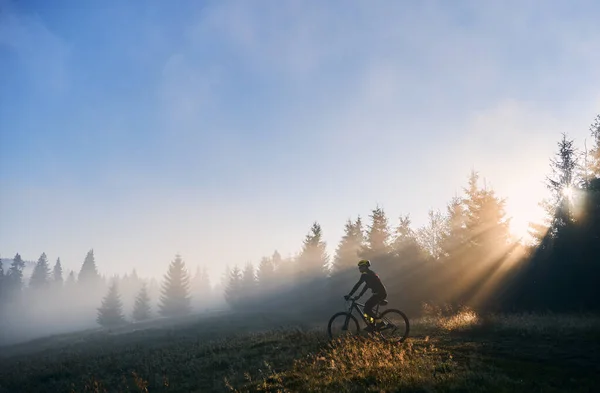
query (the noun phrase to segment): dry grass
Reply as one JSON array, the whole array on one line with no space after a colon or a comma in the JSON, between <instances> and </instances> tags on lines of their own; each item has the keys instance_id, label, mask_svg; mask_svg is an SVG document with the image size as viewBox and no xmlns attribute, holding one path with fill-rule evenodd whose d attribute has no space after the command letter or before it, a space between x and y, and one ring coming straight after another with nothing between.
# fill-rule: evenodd
<instances>
[{"instance_id":1,"label":"dry grass","mask_svg":"<svg viewBox=\"0 0 600 393\"><path fill-rule=\"evenodd\" d=\"M0 392L227 392L405 392L530 392L593 391L600 371L600 318L591 316L527 315L502 315L480 316L466 308L436 310L413 322L412 336L403 344L392 344L359 337L329 341L323 328L263 330L271 324L271 319L227 318L189 326L114 336L100 336L50 349L32 355L28 354L0 360Z\"/></svg>"}]
</instances>

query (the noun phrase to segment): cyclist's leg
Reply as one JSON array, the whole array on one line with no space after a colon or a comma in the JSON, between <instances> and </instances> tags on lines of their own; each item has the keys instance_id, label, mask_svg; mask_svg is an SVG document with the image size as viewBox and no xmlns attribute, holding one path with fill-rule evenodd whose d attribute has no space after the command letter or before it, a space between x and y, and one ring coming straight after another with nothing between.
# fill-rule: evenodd
<instances>
[{"instance_id":1,"label":"cyclist's leg","mask_svg":"<svg viewBox=\"0 0 600 393\"><path fill-rule=\"evenodd\" d=\"M377 304L378 300L378 294L374 294L365 302L364 309L365 316L368 322L372 324L374 322L373 313L373 307Z\"/></svg>"},{"instance_id":2,"label":"cyclist's leg","mask_svg":"<svg viewBox=\"0 0 600 393\"><path fill-rule=\"evenodd\" d=\"M381 319L379 315L378 315L374 317L374 325L380 328L383 323L383 320ZM387 298L387 293L383 293L381 294L377 294L376 297L377 297L375 305Z\"/></svg>"}]
</instances>

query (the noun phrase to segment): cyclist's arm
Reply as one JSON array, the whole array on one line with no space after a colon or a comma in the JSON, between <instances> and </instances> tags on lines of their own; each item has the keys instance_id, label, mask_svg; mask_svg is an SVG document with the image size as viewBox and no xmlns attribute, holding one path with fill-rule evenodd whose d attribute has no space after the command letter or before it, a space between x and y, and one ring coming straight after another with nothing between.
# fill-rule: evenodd
<instances>
[{"instance_id":1,"label":"cyclist's arm","mask_svg":"<svg viewBox=\"0 0 600 393\"><path fill-rule=\"evenodd\" d=\"M360 294L356 297L358 298L361 298L368 288L367 289L367 285L365 285L362 290Z\"/></svg>"},{"instance_id":2,"label":"cyclist's arm","mask_svg":"<svg viewBox=\"0 0 600 393\"><path fill-rule=\"evenodd\" d=\"M354 286L350 292L348 296L351 297L355 291L359 288L361 284L365 282L364 277L364 275L361 275L361 277L357 283ZM364 289L363 292L364 294Z\"/></svg>"}]
</instances>

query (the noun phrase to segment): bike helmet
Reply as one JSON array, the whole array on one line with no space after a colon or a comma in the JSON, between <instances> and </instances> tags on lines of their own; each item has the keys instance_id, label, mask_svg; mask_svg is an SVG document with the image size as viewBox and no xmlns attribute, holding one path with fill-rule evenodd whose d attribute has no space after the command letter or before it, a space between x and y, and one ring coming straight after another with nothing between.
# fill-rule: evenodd
<instances>
[{"instance_id":1,"label":"bike helmet","mask_svg":"<svg viewBox=\"0 0 600 393\"><path fill-rule=\"evenodd\" d=\"M364 267L362 266L368 267L372 266L371 265L370 261L366 259L363 259L358 262L358 267Z\"/></svg>"}]
</instances>

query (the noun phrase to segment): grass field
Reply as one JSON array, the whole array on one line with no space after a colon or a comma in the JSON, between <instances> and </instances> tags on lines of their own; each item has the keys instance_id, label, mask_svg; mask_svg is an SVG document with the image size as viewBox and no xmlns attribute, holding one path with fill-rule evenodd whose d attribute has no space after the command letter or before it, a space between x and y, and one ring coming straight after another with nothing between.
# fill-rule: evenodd
<instances>
[{"instance_id":1,"label":"grass field","mask_svg":"<svg viewBox=\"0 0 600 393\"><path fill-rule=\"evenodd\" d=\"M134 332L131 328L118 332L95 331L53 337L7 348L0 348L0 392L257 392L307 392L320 391L343 392L451 392L597 392L600 372L600 317L585 315L503 315L481 317L466 309L446 316L437 313L412 321L410 338L404 344L394 345L373 341L362 337L340 341L329 341L322 326L304 325L293 319L272 314L216 315L199 319L190 318L177 324L150 326Z\"/></svg>"}]
</instances>

